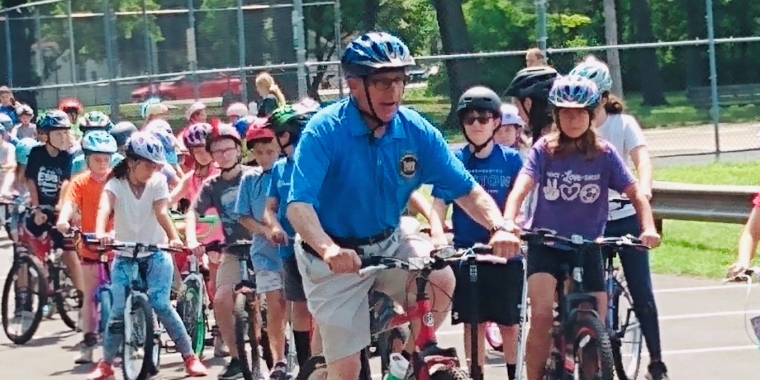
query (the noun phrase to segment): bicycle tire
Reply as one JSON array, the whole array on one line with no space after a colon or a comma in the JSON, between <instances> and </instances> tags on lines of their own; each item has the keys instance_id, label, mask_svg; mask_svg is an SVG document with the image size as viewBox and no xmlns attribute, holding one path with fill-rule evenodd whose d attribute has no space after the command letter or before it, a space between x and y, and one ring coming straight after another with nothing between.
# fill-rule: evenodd
<instances>
[{"instance_id":1,"label":"bicycle tire","mask_svg":"<svg viewBox=\"0 0 760 380\"><path fill-rule=\"evenodd\" d=\"M255 309L253 304L255 301L255 294L240 292L235 294L233 314L235 323L235 343L238 353L238 357L240 361L244 380L258 380L260 369L259 345L256 336L256 317L254 314ZM249 361L246 353L246 337L251 349L251 357Z\"/></svg>"},{"instance_id":2,"label":"bicycle tire","mask_svg":"<svg viewBox=\"0 0 760 380\"><path fill-rule=\"evenodd\" d=\"M66 301L70 297L64 293L63 284L65 278L72 279L70 277L64 268L56 268L57 274L53 278L53 300L58 313L66 326L75 331L77 326L77 321L70 316ZM76 298L77 304L81 310L82 299L79 295L78 291L74 290L77 292Z\"/></svg>"},{"instance_id":3,"label":"bicycle tire","mask_svg":"<svg viewBox=\"0 0 760 380\"><path fill-rule=\"evenodd\" d=\"M124 319L124 325L122 345L122 374L124 380L146 380L152 373L154 369L153 360L153 355L155 347L154 337L153 313L146 296L138 296L130 295L126 301L131 304L131 310L125 310ZM128 361L132 361L127 350L128 330L132 330L128 326L132 320L133 317L141 317L144 324L145 332L142 343L143 353L142 362L140 365L140 369L137 374L131 373Z\"/></svg>"},{"instance_id":4,"label":"bicycle tire","mask_svg":"<svg viewBox=\"0 0 760 380\"><path fill-rule=\"evenodd\" d=\"M444 366L439 369L430 375L430 380L469 380L470 378L469 374L464 370L462 368L450 366Z\"/></svg>"},{"instance_id":5,"label":"bicycle tire","mask_svg":"<svg viewBox=\"0 0 760 380\"><path fill-rule=\"evenodd\" d=\"M47 302L47 281L43 271L42 263L35 257L26 255L22 255L15 260L8 274L3 287L1 312L3 329L7 338L17 345L22 345L28 342L36 332L43 317L44 306ZM23 265L27 265L27 272L31 270L37 273L37 286L38 306L31 323L27 331L20 335L14 335L10 333L9 302L11 288L15 286L15 275Z\"/></svg>"},{"instance_id":6,"label":"bicycle tire","mask_svg":"<svg viewBox=\"0 0 760 380\"><path fill-rule=\"evenodd\" d=\"M194 353L200 357L204 351L205 341L205 324L202 307L199 307L198 299L200 298L200 291L194 281L190 281L178 297L177 310L180 315L181 319L190 338L192 348Z\"/></svg>"},{"instance_id":7,"label":"bicycle tire","mask_svg":"<svg viewBox=\"0 0 760 380\"><path fill-rule=\"evenodd\" d=\"M319 355L310 357L299 370L297 375L296 380L326 380L327 374L327 367L325 358Z\"/></svg>"},{"instance_id":8,"label":"bicycle tire","mask_svg":"<svg viewBox=\"0 0 760 380\"><path fill-rule=\"evenodd\" d=\"M596 341L596 348L599 367L598 372L591 377L581 377L581 379L608 380L613 380L614 375L612 351L608 332L600 320L592 315L580 315L574 322L572 326L575 358L578 359L582 353L578 353L579 347L579 342L583 341L588 336Z\"/></svg>"},{"instance_id":9,"label":"bicycle tire","mask_svg":"<svg viewBox=\"0 0 760 380\"><path fill-rule=\"evenodd\" d=\"M613 317L613 323L614 337L610 338L613 358L614 370L619 380L635 380L639 373L641 365L641 357L643 345L643 333L634 310L627 325L621 328L620 323L621 314L620 305L620 297L624 297L627 301L629 306L634 304L628 291L623 291L622 294L613 299L613 309L618 314ZM630 326L634 326L631 331L633 336L632 341L632 353L631 360L628 364L624 363L622 349L622 341L626 336L625 332L629 329ZM622 286L622 282L618 282L618 286Z\"/></svg>"}]
</instances>

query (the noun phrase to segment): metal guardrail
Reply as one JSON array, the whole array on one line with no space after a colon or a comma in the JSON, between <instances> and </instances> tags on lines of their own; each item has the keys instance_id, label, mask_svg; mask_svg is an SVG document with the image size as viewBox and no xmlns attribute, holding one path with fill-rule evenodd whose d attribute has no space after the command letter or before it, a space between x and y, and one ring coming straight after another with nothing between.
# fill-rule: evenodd
<instances>
[{"instance_id":1,"label":"metal guardrail","mask_svg":"<svg viewBox=\"0 0 760 380\"><path fill-rule=\"evenodd\" d=\"M652 206L656 219L661 220L665 219L743 224L747 221L751 208L751 200L760 190L759 186L700 185L693 184L655 181L653 188Z\"/></svg>"}]
</instances>

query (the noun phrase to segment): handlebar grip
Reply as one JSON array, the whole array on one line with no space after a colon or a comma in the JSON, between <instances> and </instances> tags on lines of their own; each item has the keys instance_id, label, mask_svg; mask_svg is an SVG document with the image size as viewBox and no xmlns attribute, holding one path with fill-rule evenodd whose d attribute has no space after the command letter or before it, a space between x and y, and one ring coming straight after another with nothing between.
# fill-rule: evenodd
<instances>
[{"instance_id":1,"label":"handlebar grip","mask_svg":"<svg viewBox=\"0 0 760 380\"><path fill-rule=\"evenodd\" d=\"M365 268L379 265L382 263L383 257L379 256L375 256L371 257L361 257L361 268Z\"/></svg>"},{"instance_id":2,"label":"handlebar grip","mask_svg":"<svg viewBox=\"0 0 760 380\"><path fill-rule=\"evenodd\" d=\"M493 247L489 245L483 244L474 244L471 249L474 253L479 254L492 254L493 250Z\"/></svg>"}]
</instances>

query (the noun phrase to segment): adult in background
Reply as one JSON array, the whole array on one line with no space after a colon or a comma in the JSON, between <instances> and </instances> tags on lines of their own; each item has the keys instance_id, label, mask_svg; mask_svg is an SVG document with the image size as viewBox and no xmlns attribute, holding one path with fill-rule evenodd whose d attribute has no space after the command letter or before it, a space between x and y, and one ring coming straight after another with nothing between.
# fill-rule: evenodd
<instances>
[{"instance_id":1,"label":"adult in background","mask_svg":"<svg viewBox=\"0 0 760 380\"><path fill-rule=\"evenodd\" d=\"M319 111L306 125L295 152L291 188L288 197L287 216L297 234L295 248L308 306L320 329L329 380L355 380L360 374L360 351L370 343L368 291L373 286L402 304L416 301L407 286L414 276L401 270L388 270L368 276L358 276L361 263L358 251L367 256L386 256L405 259L411 256L429 256L434 246L429 241L399 228L402 213L412 192L424 183L433 185L441 191L444 198L453 200L477 222L489 230L496 255L506 255L507 232L514 228L505 224L501 212L489 194L479 186L449 149L440 132L414 111L400 105L406 81L407 69L415 64L408 47L398 38L384 32L372 32L360 36L347 45L341 59L342 70L346 73L350 96ZM439 327L447 317L454 280L451 269L431 273L429 291L435 326ZM403 354L408 357L415 347L411 339ZM411 331L420 332L416 322Z\"/></svg>"},{"instance_id":2,"label":"adult in background","mask_svg":"<svg viewBox=\"0 0 760 380\"><path fill-rule=\"evenodd\" d=\"M530 48L526 53L525 57L526 67L532 67L543 66L547 65L544 54L539 48Z\"/></svg>"},{"instance_id":3,"label":"adult in background","mask_svg":"<svg viewBox=\"0 0 760 380\"><path fill-rule=\"evenodd\" d=\"M256 90L262 99L258 107L258 111L257 116L265 118L270 116L274 111L274 110L287 104L287 101L279 86L274 79L269 73L264 72L257 75L255 80Z\"/></svg>"},{"instance_id":4,"label":"adult in background","mask_svg":"<svg viewBox=\"0 0 760 380\"><path fill-rule=\"evenodd\" d=\"M19 123L16 112L17 103L10 88L6 86L0 86L0 113L4 113L11 119L13 124Z\"/></svg>"}]
</instances>

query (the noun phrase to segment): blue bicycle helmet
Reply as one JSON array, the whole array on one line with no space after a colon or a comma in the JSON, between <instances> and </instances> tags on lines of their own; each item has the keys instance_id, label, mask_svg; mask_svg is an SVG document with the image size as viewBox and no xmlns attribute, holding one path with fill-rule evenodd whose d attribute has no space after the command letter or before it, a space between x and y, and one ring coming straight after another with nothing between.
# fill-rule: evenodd
<instances>
[{"instance_id":1,"label":"blue bicycle helmet","mask_svg":"<svg viewBox=\"0 0 760 380\"><path fill-rule=\"evenodd\" d=\"M40 145L39 141L33 138L23 138L16 144L15 149L16 160L19 165L27 165L28 161L29 154L33 148Z\"/></svg>"},{"instance_id":2,"label":"blue bicycle helmet","mask_svg":"<svg viewBox=\"0 0 760 380\"><path fill-rule=\"evenodd\" d=\"M575 75L568 75L555 80L549 94L549 100L556 108L575 108L593 110L599 103L601 99L600 93L596 84L591 80L581 76Z\"/></svg>"},{"instance_id":3,"label":"blue bicycle helmet","mask_svg":"<svg viewBox=\"0 0 760 380\"><path fill-rule=\"evenodd\" d=\"M612 86L612 78L608 66L594 57L593 56L589 56L582 62L577 65L570 71L569 75L576 75L584 77L595 82L599 91L603 93L611 90Z\"/></svg>"},{"instance_id":4,"label":"blue bicycle helmet","mask_svg":"<svg viewBox=\"0 0 760 380\"><path fill-rule=\"evenodd\" d=\"M232 125L236 130L240 136L244 136L247 132L249 127L253 122L257 120L257 117L252 115L248 115L240 118Z\"/></svg>"},{"instance_id":5,"label":"blue bicycle helmet","mask_svg":"<svg viewBox=\"0 0 760 380\"><path fill-rule=\"evenodd\" d=\"M166 156L166 160L173 165L178 163L178 158L174 144L175 140L171 127L165 120L160 119L156 119L147 124L144 131L151 133L162 143Z\"/></svg>"},{"instance_id":6,"label":"blue bicycle helmet","mask_svg":"<svg viewBox=\"0 0 760 380\"><path fill-rule=\"evenodd\" d=\"M116 124L109 132L114 138L116 142L118 147L124 146L131 135L138 130L134 124L130 122L125 121Z\"/></svg>"},{"instance_id":7,"label":"blue bicycle helmet","mask_svg":"<svg viewBox=\"0 0 760 380\"><path fill-rule=\"evenodd\" d=\"M398 38L388 33L382 32L370 32L356 38L350 42L342 54L341 61L342 68L346 75L363 78L379 70L390 69L407 68L416 64L412 56L408 47Z\"/></svg>"},{"instance_id":8,"label":"blue bicycle helmet","mask_svg":"<svg viewBox=\"0 0 760 380\"><path fill-rule=\"evenodd\" d=\"M103 130L92 130L86 132L83 137L81 144L84 154L87 155L94 153L100 153L111 154L116 153L118 149L116 141L109 133Z\"/></svg>"},{"instance_id":9,"label":"blue bicycle helmet","mask_svg":"<svg viewBox=\"0 0 760 380\"><path fill-rule=\"evenodd\" d=\"M38 118L37 125L37 130L40 132L47 132L58 129L71 129L72 125L67 114L63 111L59 110L49 110L44 113Z\"/></svg>"},{"instance_id":10,"label":"blue bicycle helmet","mask_svg":"<svg viewBox=\"0 0 760 380\"><path fill-rule=\"evenodd\" d=\"M126 143L126 150L127 156L137 157L159 164L166 164L166 154L162 143L156 136L149 132L144 132L140 131L133 134Z\"/></svg>"}]
</instances>

